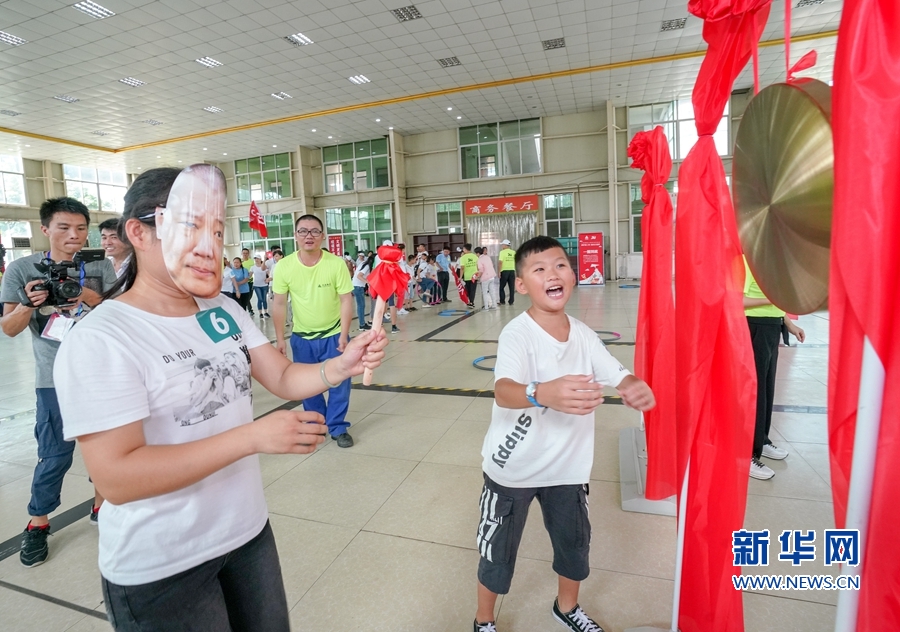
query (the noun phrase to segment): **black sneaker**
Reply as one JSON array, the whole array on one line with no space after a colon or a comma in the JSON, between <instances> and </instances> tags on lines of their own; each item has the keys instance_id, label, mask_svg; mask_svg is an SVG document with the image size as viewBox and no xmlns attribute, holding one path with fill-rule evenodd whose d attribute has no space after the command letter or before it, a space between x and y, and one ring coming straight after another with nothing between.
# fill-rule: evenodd
<instances>
[{"instance_id":1,"label":"black sneaker","mask_svg":"<svg viewBox=\"0 0 900 632\"><path fill-rule=\"evenodd\" d=\"M33 567L44 563L47 559L49 552L49 548L47 540L51 528L48 526L45 528L39 528L29 529L27 526L23 536L20 554L20 561L23 566L28 567Z\"/></svg>"},{"instance_id":2,"label":"black sneaker","mask_svg":"<svg viewBox=\"0 0 900 632\"><path fill-rule=\"evenodd\" d=\"M494 621L484 623L480 623L476 620L474 621L473 632L498 632Z\"/></svg>"},{"instance_id":3,"label":"black sneaker","mask_svg":"<svg viewBox=\"0 0 900 632\"><path fill-rule=\"evenodd\" d=\"M501 301L500 300L499 305L501 305L501 306L506 304L505 302Z\"/></svg>"},{"instance_id":4,"label":"black sneaker","mask_svg":"<svg viewBox=\"0 0 900 632\"><path fill-rule=\"evenodd\" d=\"M569 612L563 614L558 605L558 600L555 600L552 611L553 617L565 627L576 632L605 632L602 628L588 616L584 612L578 604Z\"/></svg>"},{"instance_id":5,"label":"black sneaker","mask_svg":"<svg viewBox=\"0 0 900 632\"><path fill-rule=\"evenodd\" d=\"M91 513L90 511L89 521L92 526L98 526L98 517L100 508L92 506Z\"/></svg>"},{"instance_id":6,"label":"black sneaker","mask_svg":"<svg viewBox=\"0 0 900 632\"><path fill-rule=\"evenodd\" d=\"M391 331L392 335L393 334L399 333L400 330L399 329L396 325L393 325Z\"/></svg>"},{"instance_id":7,"label":"black sneaker","mask_svg":"<svg viewBox=\"0 0 900 632\"><path fill-rule=\"evenodd\" d=\"M371 326L367 324L363 324L359 326L359 329L363 331L370 330L371 328Z\"/></svg>"},{"instance_id":8,"label":"black sneaker","mask_svg":"<svg viewBox=\"0 0 900 632\"><path fill-rule=\"evenodd\" d=\"M337 443L339 448L348 448L354 446L354 442L350 434L346 432L333 438L337 441Z\"/></svg>"}]
</instances>

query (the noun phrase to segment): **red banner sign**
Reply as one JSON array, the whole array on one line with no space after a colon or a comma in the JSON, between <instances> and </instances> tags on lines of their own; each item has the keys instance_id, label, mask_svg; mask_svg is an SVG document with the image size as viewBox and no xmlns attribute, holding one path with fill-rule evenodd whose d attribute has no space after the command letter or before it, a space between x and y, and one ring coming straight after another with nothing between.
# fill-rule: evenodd
<instances>
[{"instance_id":1,"label":"red banner sign","mask_svg":"<svg viewBox=\"0 0 900 632\"><path fill-rule=\"evenodd\" d=\"M525 196L507 197L470 200L465 200L465 215L477 215L498 214L514 212L534 212L539 209L538 195L527 195Z\"/></svg>"},{"instance_id":2,"label":"red banner sign","mask_svg":"<svg viewBox=\"0 0 900 632\"><path fill-rule=\"evenodd\" d=\"M604 265L603 232L578 233L578 285L605 285Z\"/></svg>"},{"instance_id":3,"label":"red banner sign","mask_svg":"<svg viewBox=\"0 0 900 632\"><path fill-rule=\"evenodd\" d=\"M343 241L341 235L328 235L328 250L333 254L340 257L343 257Z\"/></svg>"}]
</instances>

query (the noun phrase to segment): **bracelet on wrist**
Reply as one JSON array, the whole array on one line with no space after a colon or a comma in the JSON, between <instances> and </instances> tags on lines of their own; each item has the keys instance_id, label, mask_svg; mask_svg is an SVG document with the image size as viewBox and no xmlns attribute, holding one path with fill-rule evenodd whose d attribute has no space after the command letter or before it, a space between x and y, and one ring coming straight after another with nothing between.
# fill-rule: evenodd
<instances>
[{"instance_id":1,"label":"bracelet on wrist","mask_svg":"<svg viewBox=\"0 0 900 632\"><path fill-rule=\"evenodd\" d=\"M328 360L325 361L320 364L320 376L323 382L329 389L338 388L341 383L336 384L332 384L327 378L325 372L325 366Z\"/></svg>"}]
</instances>

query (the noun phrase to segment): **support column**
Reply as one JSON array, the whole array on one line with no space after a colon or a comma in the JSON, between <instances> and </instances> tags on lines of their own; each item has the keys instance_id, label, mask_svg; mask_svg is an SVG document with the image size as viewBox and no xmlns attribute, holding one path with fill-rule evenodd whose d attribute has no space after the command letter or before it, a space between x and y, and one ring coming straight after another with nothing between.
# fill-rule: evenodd
<instances>
[{"instance_id":1,"label":"support column","mask_svg":"<svg viewBox=\"0 0 900 632\"><path fill-rule=\"evenodd\" d=\"M609 203L609 237L610 263L606 278L611 281L617 280L618 230L618 192L616 126L615 121L615 106L611 100L607 100L606 104L607 114L608 167Z\"/></svg>"}]
</instances>

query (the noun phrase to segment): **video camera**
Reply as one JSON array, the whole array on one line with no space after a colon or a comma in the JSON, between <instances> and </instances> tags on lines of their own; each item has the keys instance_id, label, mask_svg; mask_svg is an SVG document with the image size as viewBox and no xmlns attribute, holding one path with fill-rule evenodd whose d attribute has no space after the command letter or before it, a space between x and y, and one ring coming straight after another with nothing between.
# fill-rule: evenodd
<instances>
[{"instance_id":1,"label":"video camera","mask_svg":"<svg viewBox=\"0 0 900 632\"><path fill-rule=\"evenodd\" d=\"M35 264L39 271L43 273L40 284L34 286L32 291L48 291L48 297L43 305L52 306L64 306L74 304L83 291L80 276L80 270L84 264L103 260L106 252L102 249L88 249L77 252L71 261L64 261L56 263L48 258L43 259L40 263ZM24 289L19 289L19 297L22 304L33 307L25 294Z\"/></svg>"}]
</instances>

